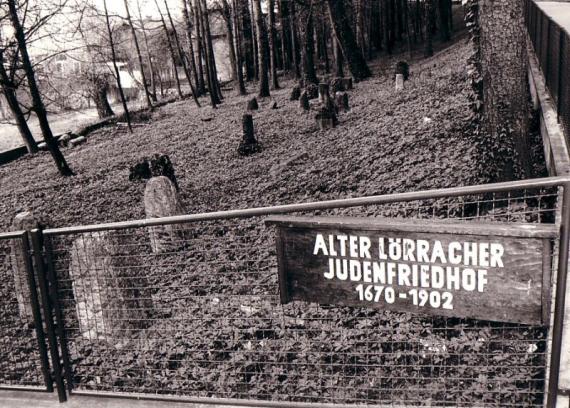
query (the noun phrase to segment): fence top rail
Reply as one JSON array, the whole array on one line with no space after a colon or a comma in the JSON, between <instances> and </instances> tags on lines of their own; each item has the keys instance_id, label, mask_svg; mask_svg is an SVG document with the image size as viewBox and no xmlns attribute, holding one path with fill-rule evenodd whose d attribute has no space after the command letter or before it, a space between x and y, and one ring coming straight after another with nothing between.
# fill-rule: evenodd
<instances>
[{"instance_id":1,"label":"fence top rail","mask_svg":"<svg viewBox=\"0 0 570 408\"><path fill-rule=\"evenodd\" d=\"M3 232L5 233L0 232L0 240L6 240L11 239L20 238L26 234L26 231L18 230L20 231L7 232Z\"/></svg>"},{"instance_id":2,"label":"fence top rail","mask_svg":"<svg viewBox=\"0 0 570 408\"><path fill-rule=\"evenodd\" d=\"M552 177L469 186L380 195L363 197L284 205L212 212L127 221L47 229L43 231L44 235L61 235L143 227L216 220L227 219L246 218L299 212L375 205L462 196L491 193L508 192L508 191L552 187L566 185L570 185L570 176L562 176L558 177Z\"/></svg>"}]
</instances>

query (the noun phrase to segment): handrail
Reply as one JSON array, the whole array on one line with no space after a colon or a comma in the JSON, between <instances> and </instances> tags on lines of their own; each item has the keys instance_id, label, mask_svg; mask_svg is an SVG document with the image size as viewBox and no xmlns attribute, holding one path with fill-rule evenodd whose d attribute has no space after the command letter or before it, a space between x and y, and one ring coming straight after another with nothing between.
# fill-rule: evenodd
<instances>
[{"instance_id":1,"label":"handrail","mask_svg":"<svg viewBox=\"0 0 570 408\"><path fill-rule=\"evenodd\" d=\"M481 185L428 190L353 198L304 203L221 211L156 218L78 226L47 229L43 231L44 235L60 235L153 226L224 219L244 218L307 211L321 210L383 204L470 195L504 192L514 190L530 189L559 186L570 182L570 176L553 177L496 183Z\"/></svg>"}]
</instances>

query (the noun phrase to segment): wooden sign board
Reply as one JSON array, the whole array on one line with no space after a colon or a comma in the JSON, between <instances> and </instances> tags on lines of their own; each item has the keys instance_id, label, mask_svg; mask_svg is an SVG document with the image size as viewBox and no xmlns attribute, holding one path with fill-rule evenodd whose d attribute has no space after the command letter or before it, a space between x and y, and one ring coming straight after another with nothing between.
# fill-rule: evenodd
<instances>
[{"instance_id":1,"label":"wooden sign board","mask_svg":"<svg viewBox=\"0 0 570 408\"><path fill-rule=\"evenodd\" d=\"M280 292L282 304L297 300L325 304L358 306L452 317L460 317L548 326L550 306L551 240L558 236L558 228L553 225L500 223L470 223L454 224L443 221L434 222L372 218L274 217L267 220L267 224L277 226L277 246L280 280Z\"/></svg>"}]
</instances>

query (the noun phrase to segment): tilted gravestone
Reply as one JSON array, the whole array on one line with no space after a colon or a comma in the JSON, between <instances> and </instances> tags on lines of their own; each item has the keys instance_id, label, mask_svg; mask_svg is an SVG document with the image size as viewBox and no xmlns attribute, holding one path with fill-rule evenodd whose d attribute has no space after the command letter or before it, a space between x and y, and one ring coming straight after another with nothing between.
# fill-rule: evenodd
<instances>
[{"instance_id":1,"label":"tilted gravestone","mask_svg":"<svg viewBox=\"0 0 570 408\"><path fill-rule=\"evenodd\" d=\"M28 281L28 275L25 262L25 255L21 244L21 240L12 240L11 245L11 261L14 281L15 293L18 305L19 315L22 321L33 322L33 315L30 300L30 291ZM12 224L13 230L18 231L22 230L29 231L39 227L39 220L30 212L26 211L16 215Z\"/></svg>"},{"instance_id":2,"label":"tilted gravestone","mask_svg":"<svg viewBox=\"0 0 570 408\"><path fill-rule=\"evenodd\" d=\"M104 340L110 343L119 343L130 337L135 332L146 328L150 325L153 307L150 288L143 267L137 264L138 246L131 236L122 232L96 232L85 234L77 238L73 243L71 251L69 273L72 285L77 314L79 331L83 337L92 340Z\"/></svg>"},{"instance_id":3,"label":"tilted gravestone","mask_svg":"<svg viewBox=\"0 0 570 408\"><path fill-rule=\"evenodd\" d=\"M146 185L144 196L144 202L146 218L159 218L183 214L184 211L179 199L178 194L174 185L167 177L162 176L151 178ZM158 253L166 251L179 244L182 238L183 227L180 225L162 225L148 227L151 248L154 253Z\"/></svg>"}]
</instances>

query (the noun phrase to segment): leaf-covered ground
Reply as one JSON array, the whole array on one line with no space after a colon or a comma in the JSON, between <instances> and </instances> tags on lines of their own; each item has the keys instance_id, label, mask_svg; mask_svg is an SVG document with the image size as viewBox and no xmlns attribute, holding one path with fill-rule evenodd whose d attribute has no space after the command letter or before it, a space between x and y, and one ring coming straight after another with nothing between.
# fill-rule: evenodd
<instances>
[{"instance_id":1,"label":"leaf-covered ground","mask_svg":"<svg viewBox=\"0 0 570 408\"><path fill-rule=\"evenodd\" d=\"M182 198L189 213L406 191L475 184L481 181L479 175L485 164L481 162L467 130L469 111L466 95L467 86L464 68L467 46L460 43L431 61L412 66L412 78L401 93L395 93L391 77L392 68L388 63L376 65L373 79L356 85L350 96L351 112L340 115L340 125L335 130L319 131L312 113L304 114L296 102L288 100L290 87L272 93L280 109L269 110L269 100L261 100L261 109L254 114L256 133L264 148L262 153L245 158L238 156L236 149L241 137L241 117L248 97L234 97L227 90L225 103L213 112L208 106L198 110L191 101L178 102L161 108L153 114L151 123L136 128L132 135L112 128L89 135L88 144L63 150L77 176L65 179L58 176L48 154L44 153L0 167L0 175L3 197L0 207L0 227L7 231L14 215L25 208L48 218L52 226L61 226L144 218L143 197L144 184L128 181L129 167L142 157L157 152L170 154L180 183Z\"/></svg>"},{"instance_id":2,"label":"leaf-covered ground","mask_svg":"<svg viewBox=\"0 0 570 408\"><path fill-rule=\"evenodd\" d=\"M125 245L122 268L146 276L154 305L150 325L117 344L83 338L79 332L69 274L69 250L76 235L56 240L56 266L60 281L76 387L89 389L302 401L347 402L405 402L417 404L524 406L541 405L545 358L545 331L536 328L453 319L425 318L402 313L389 313L356 308L318 307L314 305L279 305L275 254L272 231L264 227L261 219L206 223L191 226L190 240L177 250L163 255L151 255L146 229L128 231L134 243ZM191 101L177 102L154 111L151 121L130 134L110 127L92 134L85 145L63 150L77 175L67 179L58 178L47 153L0 167L3 200L0 204L0 228L7 230L15 213L27 209L43 216L53 227L144 218L143 195L145 183L128 181L129 167L141 158L157 152L169 154L174 164L187 213L243 208L486 183L488 165L469 131L468 87L465 67L469 47L459 42L437 56L411 65L412 76L404 91L396 94L391 76L393 60L376 63L373 79L357 84L350 94L351 112L341 114L337 129L319 131L313 113L303 113L297 102L289 101L291 82L283 82L284 89L272 92L279 109L269 109L271 99L260 100L261 109L253 114L257 134L264 151L246 158L237 155L241 134L241 119L248 97L233 97L226 91L226 101L216 110L195 108ZM452 201L422 203L355 210L359 215L386 215L456 217L478 214L483 209ZM11 289L6 283L1 291L9 298Z\"/></svg>"}]
</instances>

